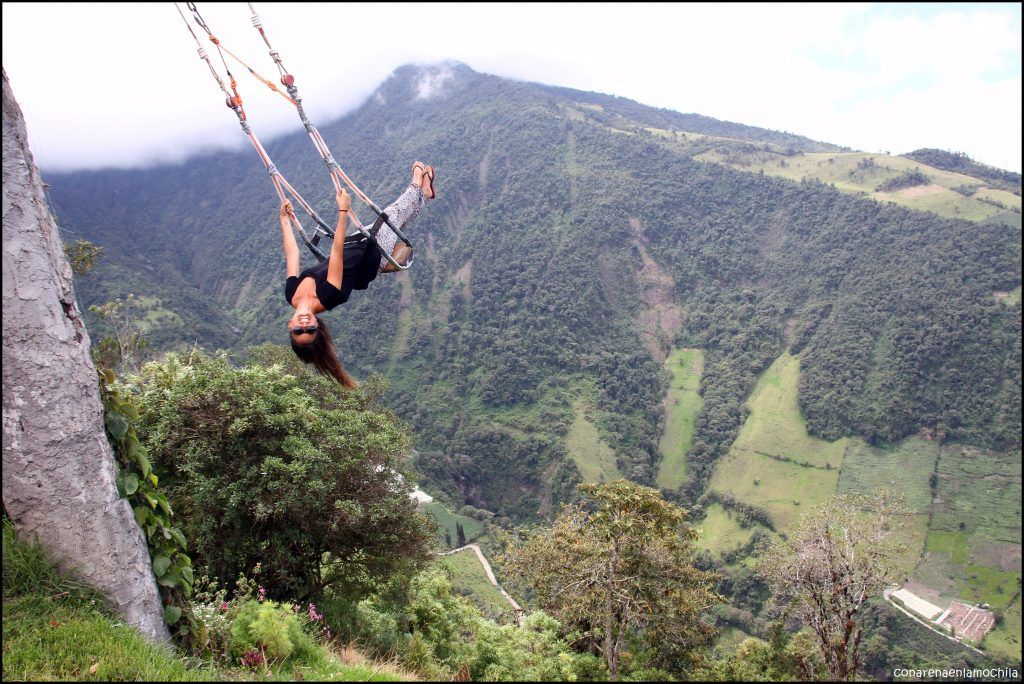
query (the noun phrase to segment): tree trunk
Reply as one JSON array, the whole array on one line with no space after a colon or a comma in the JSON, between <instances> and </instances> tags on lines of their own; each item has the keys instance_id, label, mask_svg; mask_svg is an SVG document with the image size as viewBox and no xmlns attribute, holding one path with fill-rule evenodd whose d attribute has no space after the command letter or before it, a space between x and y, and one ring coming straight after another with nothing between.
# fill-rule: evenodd
<instances>
[{"instance_id":1,"label":"tree trunk","mask_svg":"<svg viewBox=\"0 0 1024 684\"><path fill-rule=\"evenodd\" d=\"M29 151L25 123L4 70L2 86L3 124L2 341L3 504L18 531L41 545L60 570L70 572L105 595L126 622L157 642L170 640L145 538L134 519L132 508L116 491L114 456L106 438L96 372L89 353L89 339L75 299L70 270L56 226L47 205L40 176Z\"/></svg>"}]
</instances>

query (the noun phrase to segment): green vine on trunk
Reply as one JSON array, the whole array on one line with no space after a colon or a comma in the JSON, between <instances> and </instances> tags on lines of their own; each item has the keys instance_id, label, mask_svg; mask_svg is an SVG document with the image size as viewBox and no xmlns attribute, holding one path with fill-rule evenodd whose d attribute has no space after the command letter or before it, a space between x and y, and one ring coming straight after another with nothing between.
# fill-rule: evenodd
<instances>
[{"instance_id":1,"label":"green vine on trunk","mask_svg":"<svg viewBox=\"0 0 1024 684\"><path fill-rule=\"evenodd\" d=\"M115 454L118 467L116 482L119 494L131 503L136 521L146 536L152 562L152 568L162 595L165 621L182 637L188 636L191 619L182 620L182 616L191 612L188 600L191 595L194 578L191 558L186 554L187 542L183 532L171 524L173 512L165 494L158 490L159 477L153 472L146 450L142 445L131 422L139 417L137 405L115 385L116 375L112 370L105 368L98 372L102 400L104 405L106 434Z\"/></svg>"}]
</instances>

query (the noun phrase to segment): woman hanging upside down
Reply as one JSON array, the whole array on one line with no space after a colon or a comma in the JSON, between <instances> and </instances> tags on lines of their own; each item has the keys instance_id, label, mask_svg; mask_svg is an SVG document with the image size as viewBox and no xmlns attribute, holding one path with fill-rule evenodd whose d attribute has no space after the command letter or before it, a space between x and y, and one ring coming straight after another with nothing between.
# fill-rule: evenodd
<instances>
[{"instance_id":1,"label":"woman hanging upside down","mask_svg":"<svg viewBox=\"0 0 1024 684\"><path fill-rule=\"evenodd\" d=\"M294 209L287 199L281 205L280 214L287 273L285 298L295 311L288 324L291 347L304 363L312 363L318 372L333 378L347 388L354 389L357 385L344 369L338 358L328 326L317 314L333 309L348 300L352 291L365 289L390 264L382 254L389 253L401 264L405 255L406 243L398 243L397 235L385 222L376 236L380 251L368 240L346 244L344 238L351 201L347 192L343 189L336 196L339 213L336 235L328 259L300 272L300 252L289 222ZM384 210L400 230L419 213L426 199L434 199L434 168L415 161L411 183L397 200Z\"/></svg>"}]
</instances>

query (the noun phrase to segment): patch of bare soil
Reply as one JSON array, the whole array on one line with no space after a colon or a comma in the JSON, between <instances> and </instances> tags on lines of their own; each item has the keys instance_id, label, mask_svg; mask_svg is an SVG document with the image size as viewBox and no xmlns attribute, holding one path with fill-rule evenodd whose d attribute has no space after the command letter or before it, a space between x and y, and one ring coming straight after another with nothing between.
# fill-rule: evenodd
<instances>
[{"instance_id":1,"label":"patch of bare soil","mask_svg":"<svg viewBox=\"0 0 1024 684\"><path fill-rule=\"evenodd\" d=\"M637 274L637 281L640 288L640 298L645 306L645 310L640 311L637 318L642 338L656 361L662 364L667 356L662 340L672 340L681 327L684 320L683 310L674 300L674 281L647 252L642 239L642 226L636 218L630 216L629 223L635 234L634 244L641 253L643 264Z\"/></svg>"},{"instance_id":2,"label":"patch of bare soil","mask_svg":"<svg viewBox=\"0 0 1024 684\"><path fill-rule=\"evenodd\" d=\"M971 540L970 549L973 561L978 564L1008 572L1020 572L1022 568L1022 549L1021 545L990 540L976 537Z\"/></svg>"}]
</instances>

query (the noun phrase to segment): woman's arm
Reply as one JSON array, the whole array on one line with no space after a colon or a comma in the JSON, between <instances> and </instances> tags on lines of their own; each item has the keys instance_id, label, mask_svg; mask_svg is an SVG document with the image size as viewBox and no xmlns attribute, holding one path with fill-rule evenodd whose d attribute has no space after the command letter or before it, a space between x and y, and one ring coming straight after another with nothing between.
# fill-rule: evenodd
<instances>
[{"instance_id":1,"label":"woman's arm","mask_svg":"<svg viewBox=\"0 0 1024 684\"><path fill-rule=\"evenodd\" d=\"M290 223L294 210L290 200L286 200L281 204L280 213L280 220L283 236L283 246L286 262L286 277L298 276L300 271L300 252Z\"/></svg>"},{"instance_id":2,"label":"woman's arm","mask_svg":"<svg viewBox=\"0 0 1024 684\"><path fill-rule=\"evenodd\" d=\"M338 222L330 254L326 280L337 289L341 289L344 266L343 257L343 247L347 223L348 212L352 203L348 194L343 188L336 196L339 213Z\"/></svg>"}]
</instances>

